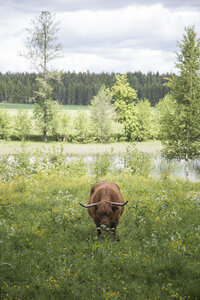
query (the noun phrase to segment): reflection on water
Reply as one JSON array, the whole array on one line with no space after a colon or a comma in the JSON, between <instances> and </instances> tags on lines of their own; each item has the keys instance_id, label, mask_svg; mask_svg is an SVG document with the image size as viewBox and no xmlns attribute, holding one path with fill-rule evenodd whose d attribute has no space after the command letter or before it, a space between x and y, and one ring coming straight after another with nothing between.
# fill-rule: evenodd
<instances>
[{"instance_id":1,"label":"reflection on water","mask_svg":"<svg viewBox=\"0 0 200 300\"><path fill-rule=\"evenodd\" d=\"M161 157L160 154L150 156L151 161L151 165L150 176L154 178L158 178L162 176L164 178L168 178L168 177L180 179L186 179L185 170L185 161L183 160L177 161L179 160L173 160L169 161ZM109 164L108 168L110 172L117 171L117 173L124 170L126 167L126 162L127 158L123 155L111 155L103 154L108 158ZM64 158L64 163L68 164L71 161L76 161L81 158L83 159L87 166L87 172L92 175L92 168L94 167L95 161L99 155L95 156L96 155L75 155L73 156L68 156ZM195 182L200 182L200 159L196 159L189 162L189 180ZM35 156L30 156L32 157L26 158L29 160L30 164L33 168L38 165L46 167L50 166L54 163L50 158L45 159L40 156L41 162L38 161ZM6 164L9 171L9 165L12 166L15 160L14 156L10 155L7 159ZM17 165L24 162L19 160L18 164L16 160ZM0 158L0 161L4 162L2 158ZM102 162L105 163L105 161Z\"/></svg>"},{"instance_id":2,"label":"reflection on water","mask_svg":"<svg viewBox=\"0 0 200 300\"><path fill-rule=\"evenodd\" d=\"M180 178L181 179L185 179L185 160L180 160L180 161L173 159L175 160L168 161L160 156L160 154L152 159L152 166L151 175L154 176L169 175L172 177ZM192 181L200 181L200 159L197 159L189 161L189 179Z\"/></svg>"}]
</instances>

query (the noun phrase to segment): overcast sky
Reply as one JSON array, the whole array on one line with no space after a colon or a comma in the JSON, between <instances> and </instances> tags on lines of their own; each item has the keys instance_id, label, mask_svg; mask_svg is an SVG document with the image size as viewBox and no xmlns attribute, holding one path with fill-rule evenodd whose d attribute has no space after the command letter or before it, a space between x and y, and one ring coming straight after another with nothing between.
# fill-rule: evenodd
<instances>
[{"instance_id":1,"label":"overcast sky","mask_svg":"<svg viewBox=\"0 0 200 300\"><path fill-rule=\"evenodd\" d=\"M121 73L139 71L146 73L150 71L163 73L170 72L176 72L175 65L176 56L174 55L177 48L176 42L182 40L185 27L195 25L195 30L200 37L200 0L136 0L24 0L0 0L0 72L4 73L9 71L14 72L31 72L35 71L28 61L19 56L19 52L24 50L24 45L26 37L26 33L25 28L30 26L31 19L40 14L42 10L47 10L56 13L56 20L60 22L60 30L58 34L59 40L63 47L62 52L62 58L56 59L52 64L52 68L67 71L84 72L88 71L97 73L102 72L119 72Z\"/></svg>"}]
</instances>

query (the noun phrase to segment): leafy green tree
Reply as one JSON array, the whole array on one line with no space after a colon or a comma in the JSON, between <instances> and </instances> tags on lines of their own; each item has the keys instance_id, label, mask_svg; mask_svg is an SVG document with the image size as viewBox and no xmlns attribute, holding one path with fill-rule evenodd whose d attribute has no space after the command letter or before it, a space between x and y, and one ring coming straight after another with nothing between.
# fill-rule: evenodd
<instances>
[{"instance_id":1,"label":"leafy green tree","mask_svg":"<svg viewBox=\"0 0 200 300\"><path fill-rule=\"evenodd\" d=\"M31 126L31 120L29 115L27 111L21 110L19 110L16 117L14 126L16 134L18 138L23 141L27 139L28 135L30 134Z\"/></svg>"},{"instance_id":2,"label":"leafy green tree","mask_svg":"<svg viewBox=\"0 0 200 300\"><path fill-rule=\"evenodd\" d=\"M49 76L48 65L55 58L59 57L60 53L61 45L57 41L57 37L56 35L59 29L58 23L55 20L55 15L47 11L42 11L40 15L31 21L31 27L27 29L28 36L27 36L25 57L27 57L32 63L33 61L35 67L40 73L38 77L39 88L37 94L37 103L34 109L34 116L36 117L38 125L40 125L43 132L43 136L45 143L47 140L47 133L52 125L52 123L57 116L52 115L57 112L56 104L52 102L51 96L52 94L52 90L50 87L50 82L53 77L51 73Z\"/></svg>"},{"instance_id":3,"label":"leafy green tree","mask_svg":"<svg viewBox=\"0 0 200 300\"><path fill-rule=\"evenodd\" d=\"M90 115L94 130L96 138L102 142L104 142L108 140L111 134L112 130L112 126L113 122L116 118L116 114L114 108L111 103L112 98L110 94L110 91L104 86L102 86L99 91L97 95L95 96L91 102L91 106Z\"/></svg>"},{"instance_id":4,"label":"leafy green tree","mask_svg":"<svg viewBox=\"0 0 200 300\"><path fill-rule=\"evenodd\" d=\"M197 35L194 30L194 27L185 28L182 42L178 42L179 51L176 53L177 59L176 66L179 71L179 76L174 75L168 79L168 85L171 89L172 100L168 104L167 110L170 113L166 114L166 109L162 118L161 119L161 124L163 132L163 140L164 148L163 152L166 157L170 159L174 158L179 159L185 159L186 163L186 174L187 180L189 175L188 164L189 159L193 159L200 156L200 39L197 39Z\"/></svg>"},{"instance_id":5,"label":"leafy green tree","mask_svg":"<svg viewBox=\"0 0 200 300\"><path fill-rule=\"evenodd\" d=\"M133 140L137 138L139 133L138 131L139 129L138 125L137 114L135 106L135 102L137 99L137 95L136 91L132 88L128 82L126 73L123 75L116 75L116 81L114 85L111 89L111 93L114 101L114 105L118 114L118 118L119 122L123 124L127 140Z\"/></svg>"}]
</instances>

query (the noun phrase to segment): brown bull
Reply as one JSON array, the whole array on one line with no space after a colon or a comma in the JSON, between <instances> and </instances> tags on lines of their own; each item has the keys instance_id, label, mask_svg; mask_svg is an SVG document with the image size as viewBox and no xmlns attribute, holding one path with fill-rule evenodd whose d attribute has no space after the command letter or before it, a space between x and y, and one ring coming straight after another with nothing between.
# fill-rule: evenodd
<instances>
[{"instance_id":1,"label":"brown bull","mask_svg":"<svg viewBox=\"0 0 200 300\"><path fill-rule=\"evenodd\" d=\"M116 228L118 224L120 218L124 210L124 206L128 201L124 202L124 200L119 187L116 183L103 181L92 186L88 203L88 205L84 205L80 203L79 204L84 207L88 209L88 213L92 218L97 227L98 237L100 237L102 229L111 230L114 234L115 239L116 237Z\"/></svg>"}]
</instances>

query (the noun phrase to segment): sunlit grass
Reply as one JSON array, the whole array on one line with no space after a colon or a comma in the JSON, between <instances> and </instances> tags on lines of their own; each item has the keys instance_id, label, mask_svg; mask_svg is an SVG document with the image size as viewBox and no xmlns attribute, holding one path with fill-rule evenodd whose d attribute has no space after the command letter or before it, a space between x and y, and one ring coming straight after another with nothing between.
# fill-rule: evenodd
<instances>
[{"instance_id":1,"label":"sunlit grass","mask_svg":"<svg viewBox=\"0 0 200 300\"><path fill-rule=\"evenodd\" d=\"M11 117L13 117L17 116L19 110L23 110L27 111L31 118L32 116L33 118L33 112L34 104L28 104L12 103L8 103L2 102L4 103L0 103L0 108L5 108L8 112ZM89 111L89 106L83 105L60 105L60 110L62 110L65 112L67 112L73 115L75 113L79 110Z\"/></svg>"},{"instance_id":2,"label":"sunlit grass","mask_svg":"<svg viewBox=\"0 0 200 300\"><path fill-rule=\"evenodd\" d=\"M2 102L4 103L0 103L0 108L3 107L6 109L10 110L14 110L25 109L32 110L34 106L34 104L26 104L14 103L10 103ZM85 105L61 105L61 108L65 110L88 110L89 108L89 106Z\"/></svg>"}]
</instances>

